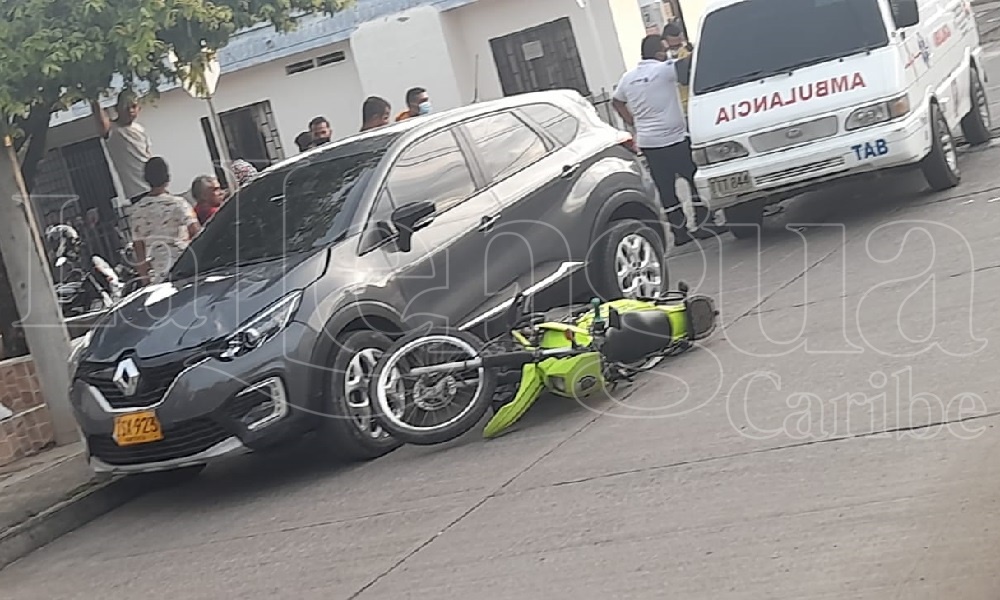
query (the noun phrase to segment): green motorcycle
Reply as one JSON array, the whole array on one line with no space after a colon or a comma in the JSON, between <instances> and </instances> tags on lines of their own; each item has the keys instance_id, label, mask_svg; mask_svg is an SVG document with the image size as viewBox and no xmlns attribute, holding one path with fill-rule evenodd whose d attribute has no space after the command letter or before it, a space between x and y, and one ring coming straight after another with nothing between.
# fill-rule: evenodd
<instances>
[{"instance_id":1,"label":"green motorcycle","mask_svg":"<svg viewBox=\"0 0 1000 600\"><path fill-rule=\"evenodd\" d=\"M516 423L545 392L577 400L605 392L660 363L663 359L690 350L696 341L708 337L716 328L718 313L711 297L689 296L687 286L681 283L678 290L657 298L621 299L603 303L596 299L589 304L564 307L543 313L526 312L526 296L517 294L504 314L505 334L487 341L467 331L442 328L411 333L397 340L380 358L370 378L371 407L385 430L401 442L417 445L430 445L448 442L469 432L493 406L495 413L485 428L484 437L496 437Z\"/></svg>"}]
</instances>

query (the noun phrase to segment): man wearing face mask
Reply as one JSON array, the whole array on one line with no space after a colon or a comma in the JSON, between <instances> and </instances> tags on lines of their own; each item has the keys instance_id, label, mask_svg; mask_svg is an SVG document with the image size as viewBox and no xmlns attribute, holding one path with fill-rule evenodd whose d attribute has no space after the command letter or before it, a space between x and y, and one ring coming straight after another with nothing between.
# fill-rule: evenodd
<instances>
[{"instance_id":1,"label":"man wearing face mask","mask_svg":"<svg viewBox=\"0 0 1000 600\"><path fill-rule=\"evenodd\" d=\"M667 58L676 60L687 59L693 54L694 47L687 39L681 27L676 23L670 23L664 29L662 33L662 38L667 46ZM679 84L678 88L681 98L682 107L686 116L688 106L689 86L685 84Z\"/></svg>"},{"instance_id":2,"label":"man wearing face mask","mask_svg":"<svg viewBox=\"0 0 1000 600\"><path fill-rule=\"evenodd\" d=\"M625 123L634 128L638 146L645 158L673 232L675 246L681 246L690 242L695 238L703 239L715 235L714 227L710 226L708 209L695 195L692 199L694 213L693 234L687 226L687 219L676 193L676 181L679 176L689 181L693 180L697 167L694 162L685 118L677 86L689 83L691 58L674 60L666 58L666 47L660 35L651 35L644 38L641 45L642 59L636 67L624 75L615 89L612 104Z\"/></svg>"},{"instance_id":3,"label":"man wearing face mask","mask_svg":"<svg viewBox=\"0 0 1000 600\"><path fill-rule=\"evenodd\" d=\"M427 90L421 87L416 87L409 90L406 95L406 101L407 109L398 115L396 119L397 122L417 116L429 114L432 110L429 96Z\"/></svg>"}]
</instances>

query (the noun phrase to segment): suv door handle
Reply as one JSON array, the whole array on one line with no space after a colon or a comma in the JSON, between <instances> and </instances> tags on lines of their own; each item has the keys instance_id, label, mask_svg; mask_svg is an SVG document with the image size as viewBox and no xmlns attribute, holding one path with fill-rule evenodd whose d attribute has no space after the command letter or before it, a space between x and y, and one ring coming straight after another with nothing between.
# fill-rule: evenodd
<instances>
[{"instance_id":1,"label":"suv door handle","mask_svg":"<svg viewBox=\"0 0 1000 600\"><path fill-rule=\"evenodd\" d=\"M576 175L580 168L580 164L576 164L574 165L565 165L562 170L561 177L564 178L570 178Z\"/></svg>"},{"instance_id":2,"label":"suv door handle","mask_svg":"<svg viewBox=\"0 0 1000 600\"><path fill-rule=\"evenodd\" d=\"M495 214L497 215L485 216L483 217L479 226L478 229L481 232L489 232L500 218L500 214Z\"/></svg>"}]
</instances>

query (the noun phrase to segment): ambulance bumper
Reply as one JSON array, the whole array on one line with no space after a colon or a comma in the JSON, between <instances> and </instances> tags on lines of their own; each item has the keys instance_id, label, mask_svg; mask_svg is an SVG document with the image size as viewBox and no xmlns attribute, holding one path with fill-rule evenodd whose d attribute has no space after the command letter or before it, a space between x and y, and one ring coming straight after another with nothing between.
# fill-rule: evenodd
<instances>
[{"instance_id":1,"label":"ambulance bumper","mask_svg":"<svg viewBox=\"0 0 1000 600\"><path fill-rule=\"evenodd\" d=\"M699 195L712 211L763 198L773 201L779 201L801 194L819 185L842 179L915 164L925 157L931 150L931 136L927 111L916 110L905 119L842 134L798 147L699 168L694 181Z\"/></svg>"}]
</instances>

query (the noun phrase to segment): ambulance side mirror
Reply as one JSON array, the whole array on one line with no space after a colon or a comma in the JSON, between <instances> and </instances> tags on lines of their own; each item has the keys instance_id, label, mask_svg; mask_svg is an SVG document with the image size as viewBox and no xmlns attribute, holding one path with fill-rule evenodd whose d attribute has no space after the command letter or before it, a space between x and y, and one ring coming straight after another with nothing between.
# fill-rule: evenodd
<instances>
[{"instance_id":1,"label":"ambulance side mirror","mask_svg":"<svg viewBox=\"0 0 1000 600\"><path fill-rule=\"evenodd\" d=\"M890 4L895 24L898 29L903 29L915 26L920 23L920 16L918 0L890 0Z\"/></svg>"}]
</instances>

